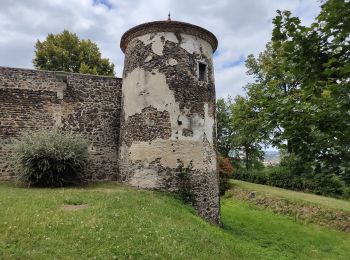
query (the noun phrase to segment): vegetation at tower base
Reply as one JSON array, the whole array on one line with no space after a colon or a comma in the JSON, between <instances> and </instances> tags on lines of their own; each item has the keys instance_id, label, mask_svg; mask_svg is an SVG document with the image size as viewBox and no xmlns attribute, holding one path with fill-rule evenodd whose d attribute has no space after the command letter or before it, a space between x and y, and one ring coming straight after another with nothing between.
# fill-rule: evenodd
<instances>
[{"instance_id":1,"label":"vegetation at tower base","mask_svg":"<svg viewBox=\"0 0 350 260\"><path fill-rule=\"evenodd\" d=\"M218 156L218 167L219 183L219 187L220 195L224 195L225 193L230 187L229 178L230 180L233 171L233 167L231 161L227 158L220 156Z\"/></svg>"},{"instance_id":2,"label":"vegetation at tower base","mask_svg":"<svg viewBox=\"0 0 350 260\"><path fill-rule=\"evenodd\" d=\"M191 180L190 175L193 168L192 163L191 161L190 164L186 167L185 167L182 162L177 169L178 173L178 177L177 175L178 181L178 194L183 202L186 203L193 203L194 195L192 191Z\"/></svg>"},{"instance_id":3,"label":"vegetation at tower base","mask_svg":"<svg viewBox=\"0 0 350 260\"><path fill-rule=\"evenodd\" d=\"M247 98L237 98L231 108L237 112L233 114L231 120L222 119L229 122L231 129L230 137L225 137L233 148L239 143L235 138L234 123L236 117L243 113L248 125L258 122L258 132L253 138L257 143L266 143L276 147L282 152L281 175L273 173L273 180L280 178L278 185L284 187L293 187L312 191L319 194L348 197L350 188L350 47L349 43L350 25L350 2L343 0L322 1L321 10L314 23L309 26L302 25L300 20L288 11L277 11L277 15L273 21L274 26L271 40L266 46L265 50L257 57L250 55L246 62L248 73L255 78L255 82L246 85ZM237 110L246 102L248 109ZM281 179L294 182L287 184ZM274 182L271 177L266 182ZM251 128L254 133L257 129ZM256 115L250 118L250 114Z\"/></svg>"},{"instance_id":4,"label":"vegetation at tower base","mask_svg":"<svg viewBox=\"0 0 350 260\"><path fill-rule=\"evenodd\" d=\"M54 35L55 34L48 34L47 38L42 42L38 40L35 46L35 57L33 60L34 67L37 69L58 71L62 71L79 73L99 75L114 76L114 64L110 62L108 58L102 58L98 46L89 39L87 40L80 40L77 35L66 30L65 29L62 33Z\"/></svg>"},{"instance_id":5,"label":"vegetation at tower base","mask_svg":"<svg viewBox=\"0 0 350 260\"><path fill-rule=\"evenodd\" d=\"M88 142L80 136L68 133L58 129L51 130L43 130L36 132L25 132L20 135L18 139L12 143L13 151L14 164L17 169L18 175L18 179L25 184L29 186L50 187L58 187L70 185L79 184L84 180L83 170L88 158Z\"/></svg>"}]
</instances>

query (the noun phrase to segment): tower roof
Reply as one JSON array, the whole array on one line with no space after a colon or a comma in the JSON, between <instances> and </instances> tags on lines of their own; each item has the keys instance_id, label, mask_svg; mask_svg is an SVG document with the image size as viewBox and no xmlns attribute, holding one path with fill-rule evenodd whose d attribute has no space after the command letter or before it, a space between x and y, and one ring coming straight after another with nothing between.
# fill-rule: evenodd
<instances>
[{"instance_id":1,"label":"tower roof","mask_svg":"<svg viewBox=\"0 0 350 260\"><path fill-rule=\"evenodd\" d=\"M136 37L144 35L149 33L164 32L176 32L183 33L195 36L200 38L208 42L212 47L214 53L217 48L218 41L215 35L209 31L199 26L188 23L177 21L167 20L163 21L157 21L145 23L136 26L130 29L124 33L121 39L120 46L124 54L129 42Z\"/></svg>"}]
</instances>

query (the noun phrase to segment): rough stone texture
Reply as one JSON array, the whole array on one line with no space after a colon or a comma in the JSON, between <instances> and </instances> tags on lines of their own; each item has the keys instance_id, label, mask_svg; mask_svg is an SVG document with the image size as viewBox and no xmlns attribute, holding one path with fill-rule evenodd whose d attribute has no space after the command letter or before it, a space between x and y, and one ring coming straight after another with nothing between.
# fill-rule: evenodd
<instances>
[{"instance_id":1,"label":"rough stone texture","mask_svg":"<svg viewBox=\"0 0 350 260\"><path fill-rule=\"evenodd\" d=\"M121 47L125 54L125 62L123 80L117 78L100 76L9 68L0 67L0 180L7 179L13 176L13 170L8 159L10 152L8 144L23 130L58 127L81 134L90 140L90 161L87 168L90 180L116 178L122 182L137 187L179 192L185 187L190 189L192 203L200 216L212 223L220 224L219 188L216 161L216 133L215 90L212 54L217 47L217 39L212 33L198 26L174 21L159 21L136 26L125 33L121 40ZM184 171L190 175L183 177Z\"/></svg>"},{"instance_id":2,"label":"rough stone texture","mask_svg":"<svg viewBox=\"0 0 350 260\"><path fill-rule=\"evenodd\" d=\"M142 109L141 113L130 116L126 127L129 131L125 133L123 141L130 145L134 141L151 141L157 138L168 139L171 135L171 129L169 112L165 111L158 111L152 107L147 107Z\"/></svg>"},{"instance_id":3,"label":"rough stone texture","mask_svg":"<svg viewBox=\"0 0 350 260\"><path fill-rule=\"evenodd\" d=\"M121 45L125 47L125 60L123 76L123 93L120 143L119 180L132 186L173 191L178 191L181 182L179 178L181 169L187 168L190 172L189 180L193 199L193 204L200 216L213 223L220 223L218 178L216 168L215 92L212 57L213 46L209 43L196 35L170 31L162 32L158 30L150 31L141 27L142 33L132 29L126 33L126 38L123 36ZM206 68L203 80L199 78L199 62L205 64Z\"/></svg>"},{"instance_id":4,"label":"rough stone texture","mask_svg":"<svg viewBox=\"0 0 350 260\"><path fill-rule=\"evenodd\" d=\"M172 21L168 20L166 21L158 21L141 24L132 28L125 33L122 37L120 44L121 49L125 52L128 45L130 41L139 36L140 36L152 33L167 32L175 32L177 36L181 33L198 37L211 44L211 46L214 53L217 47L218 42L214 34L207 30L201 27L191 24L183 22L177 21Z\"/></svg>"},{"instance_id":5,"label":"rough stone texture","mask_svg":"<svg viewBox=\"0 0 350 260\"><path fill-rule=\"evenodd\" d=\"M89 150L90 159L87 171L91 179L105 179L117 174L117 159L121 102L121 79L110 77L75 74L69 73L65 74L46 71L42 71L0 67L0 179L8 179L14 174L9 160L10 152L8 145L13 137L17 136L22 130L58 127L84 135L91 143Z\"/></svg>"}]
</instances>

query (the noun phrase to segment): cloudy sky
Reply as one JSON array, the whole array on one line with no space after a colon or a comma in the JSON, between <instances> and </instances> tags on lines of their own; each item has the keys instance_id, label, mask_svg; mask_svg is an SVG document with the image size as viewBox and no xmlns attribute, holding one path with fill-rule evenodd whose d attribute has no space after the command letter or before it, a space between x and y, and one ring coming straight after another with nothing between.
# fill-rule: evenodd
<instances>
[{"instance_id":1,"label":"cloudy sky","mask_svg":"<svg viewBox=\"0 0 350 260\"><path fill-rule=\"evenodd\" d=\"M170 10L172 19L192 23L208 29L216 35L220 44L214 56L217 97L233 96L244 93L242 87L251 80L245 73L244 61L249 54L257 54L263 50L266 43L271 38L272 22L276 9L289 10L301 19L304 24L310 24L319 11L319 0L173 0L0 0L0 66L27 68L33 68L34 46L37 40L44 40L48 33L59 33L66 29L76 33L80 38L88 38L97 43L104 57L111 59L116 66L116 75L121 77L124 57L119 47L120 38L125 31L134 26L141 23L158 20L165 20Z\"/></svg>"}]
</instances>

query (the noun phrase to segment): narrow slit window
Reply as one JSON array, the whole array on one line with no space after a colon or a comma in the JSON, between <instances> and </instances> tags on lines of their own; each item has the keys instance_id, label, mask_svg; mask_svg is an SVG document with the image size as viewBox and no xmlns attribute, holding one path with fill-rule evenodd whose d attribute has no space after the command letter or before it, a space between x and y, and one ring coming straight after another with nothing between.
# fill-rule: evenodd
<instances>
[{"instance_id":1,"label":"narrow slit window","mask_svg":"<svg viewBox=\"0 0 350 260\"><path fill-rule=\"evenodd\" d=\"M198 77L199 81L206 81L206 77L207 71L206 73L207 67L208 66L204 63L199 62L198 65Z\"/></svg>"}]
</instances>

